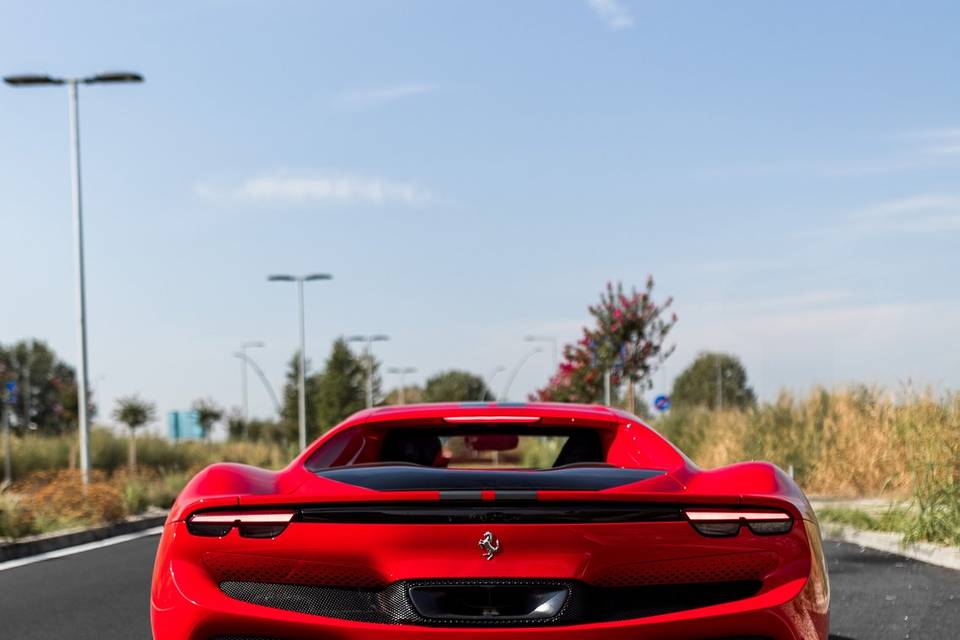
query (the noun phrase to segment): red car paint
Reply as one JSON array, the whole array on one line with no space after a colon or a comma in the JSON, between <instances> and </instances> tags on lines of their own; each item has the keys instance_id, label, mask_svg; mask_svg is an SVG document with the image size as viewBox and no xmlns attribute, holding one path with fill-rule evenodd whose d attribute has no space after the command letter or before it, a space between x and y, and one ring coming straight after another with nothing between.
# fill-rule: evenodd
<instances>
[{"instance_id":1,"label":"red car paint","mask_svg":"<svg viewBox=\"0 0 960 640\"><path fill-rule=\"evenodd\" d=\"M375 638L486 638L712 639L753 638L827 640L829 591L817 522L808 501L794 482L772 464L753 462L703 472L639 418L617 410L585 405L469 403L393 407L361 411L317 440L283 470L272 472L237 464L216 464L202 471L182 490L166 522L156 558L151 595L152 632L157 640ZM646 521L482 522L423 522L415 520L368 521L310 520L310 508L378 510L451 507L456 512L462 493L418 487L414 490L378 490L332 479L306 467L318 450L351 454L350 439L374 443L395 428L496 429L517 424L526 429L591 429L602 435L606 463L617 468L656 470L650 478L602 489L544 489L523 492L519 510L584 505L604 509L639 507L683 514L678 518ZM622 617L595 596L582 612L549 624L500 618L500 609L451 624L430 620L371 621L290 609L316 587L344 592L388 593L392 585L497 583L495 588L531 580L573 585L566 598L585 593L627 597L627 609L669 588L682 600L689 593L706 593L707 605L644 610L636 616ZM240 531L245 514L274 514L258 520L278 521L277 514L297 514L272 537L244 537ZM465 509L508 508L519 493L483 486ZM221 514L210 522L237 521L223 536L195 535L187 526L194 514ZM758 536L750 526L767 513L772 521L789 515L789 532ZM738 532L727 537L708 537L693 527L723 519ZM280 589L255 601L228 596L229 584L241 589ZM494 534L498 550L489 561L478 544L488 532ZM715 584L718 591L756 584L740 598L731 593L710 594ZM590 607L603 608L605 617L599 620Z\"/></svg>"}]
</instances>

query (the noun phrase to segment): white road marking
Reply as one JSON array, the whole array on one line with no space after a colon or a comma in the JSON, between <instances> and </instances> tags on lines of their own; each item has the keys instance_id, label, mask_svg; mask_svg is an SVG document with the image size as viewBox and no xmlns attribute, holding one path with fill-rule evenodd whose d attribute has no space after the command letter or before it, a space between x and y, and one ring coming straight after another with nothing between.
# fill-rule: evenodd
<instances>
[{"instance_id":1,"label":"white road marking","mask_svg":"<svg viewBox=\"0 0 960 640\"><path fill-rule=\"evenodd\" d=\"M77 554L131 541L142 538L161 534L164 527L158 526L143 531L115 536L98 541L82 544L0 563L0 571L11 569L40 562Z\"/></svg>"}]
</instances>

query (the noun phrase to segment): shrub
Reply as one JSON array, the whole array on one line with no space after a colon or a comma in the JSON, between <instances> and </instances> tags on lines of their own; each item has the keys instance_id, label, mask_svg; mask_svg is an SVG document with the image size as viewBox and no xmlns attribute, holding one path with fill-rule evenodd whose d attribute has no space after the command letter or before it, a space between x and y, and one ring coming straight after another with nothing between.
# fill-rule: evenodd
<instances>
[{"instance_id":1,"label":"shrub","mask_svg":"<svg viewBox=\"0 0 960 640\"><path fill-rule=\"evenodd\" d=\"M83 525L115 522L123 519L127 515L121 489L107 481L102 472L95 472L85 490L77 471L61 471L50 474L40 474L48 477L30 497L30 503L42 528L46 530L63 526ZM41 478L33 478L33 482L41 481Z\"/></svg>"},{"instance_id":2,"label":"shrub","mask_svg":"<svg viewBox=\"0 0 960 640\"><path fill-rule=\"evenodd\" d=\"M19 497L12 495L0 495L0 538L16 538L38 532L32 509Z\"/></svg>"}]
</instances>

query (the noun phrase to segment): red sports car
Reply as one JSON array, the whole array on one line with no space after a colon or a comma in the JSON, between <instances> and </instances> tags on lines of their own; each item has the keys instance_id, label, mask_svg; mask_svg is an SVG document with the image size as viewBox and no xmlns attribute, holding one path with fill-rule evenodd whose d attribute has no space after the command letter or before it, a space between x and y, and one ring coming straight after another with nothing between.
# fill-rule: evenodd
<instances>
[{"instance_id":1,"label":"red sports car","mask_svg":"<svg viewBox=\"0 0 960 640\"><path fill-rule=\"evenodd\" d=\"M280 472L233 464L216 464L199 473L180 494L165 525L156 560L151 597L153 633L158 640L481 639L780 639L827 640L829 591L817 521L805 496L792 480L772 464L752 462L709 471L700 470L665 439L633 415L612 409L584 405L468 403L401 406L362 411L324 435Z\"/></svg>"}]
</instances>

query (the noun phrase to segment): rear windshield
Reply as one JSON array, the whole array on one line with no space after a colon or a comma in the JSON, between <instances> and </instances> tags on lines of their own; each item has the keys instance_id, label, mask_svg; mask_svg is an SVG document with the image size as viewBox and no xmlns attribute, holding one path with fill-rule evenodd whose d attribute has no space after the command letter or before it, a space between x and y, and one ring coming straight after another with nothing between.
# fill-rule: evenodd
<instances>
[{"instance_id":1,"label":"rear windshield","mask_svg":"<svg viewBox=\"0 0 960 640\"><path fill-rule=\"evenodd\" d=\"M434 428L430 427L396 428L371 434L359 429L345 431L330 439L308 461L307 468L317 469L358 464L410 464L427 467L475 469L547 469L574 464L603 463L607 460L600 432L587 428L556 430L505 429L480 426L476 428Z\"/></svg>"}]
</instances>

